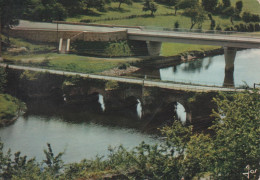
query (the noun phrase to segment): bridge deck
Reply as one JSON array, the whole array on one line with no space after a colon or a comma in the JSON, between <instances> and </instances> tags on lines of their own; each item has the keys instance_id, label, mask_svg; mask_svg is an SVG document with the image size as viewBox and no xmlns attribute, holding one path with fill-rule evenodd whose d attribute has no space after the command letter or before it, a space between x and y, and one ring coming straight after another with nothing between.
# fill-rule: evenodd
<instances>
[{"instance_id":1,"label":"bridge deck","mask_svg":"<svg viewBox=\"0 0 260 180\"><path fill-rule=\"evenodd\" d=\"M54 23L47 23L33 22L21 20L19 25L13 29L23 28L39 30L66 31L76 31L99 32L111 32L122 31L127 30L128 34L128 38L131 40L149 41L166 42L171 42L191 44L201 44L210 45L231 47L244 48L260 48L260 36L252 36L248 34L235 33L225 32L221 32L217 33L213 30L211 33L185 32L174 31L154 30L136 28L122 27L115 26L115 27L107 25L108 26L97 25L93 26L81 25L59 24L58 26Z\"/></svg>"},{"instance_id":2,"label":"bridge deck","mask_svg":"<svg viewBox=\"0 0 260 180\"><path fill-rule=\"evenodd\" d=\"M226 92L244 91L244 89L228 88L222 87L208 86L194 85L184 84L169 82L158 81L139 79L130 78L122 77L118 77L108 76L89 74L81 73L71 72L56 70L44 69L31 67L12 65L8 65L8 67L13 69L24 70L34 71L41 72L47 72L52 74L65 75L79 75L79 76L88 78L92 79L107 80L111 80L125 83L136 84L142 85L146 87L155 87L167 89L178 90L188 91L199 92L221 91ZM0 62L0 66L5 67L7 66L7 64L1 63Z\"/></svg>"},{"instance_id":3,"label":"bridge deck","mask_svg":"<svg viewBox=\"0 0 260 180\"><path fill-rule=\"evenodd\" d=\"M130 29L132 30L128 30L128 38L131 40L155 41L162 42L175 42L177 43L196 44L210 45L223 46L229 47L244 48L260 48L260 37L252 37L240 34L225 34L203 33L184 32L168 31L160 31L142 30L144 31Z\"/></svg>"}]
</instances>

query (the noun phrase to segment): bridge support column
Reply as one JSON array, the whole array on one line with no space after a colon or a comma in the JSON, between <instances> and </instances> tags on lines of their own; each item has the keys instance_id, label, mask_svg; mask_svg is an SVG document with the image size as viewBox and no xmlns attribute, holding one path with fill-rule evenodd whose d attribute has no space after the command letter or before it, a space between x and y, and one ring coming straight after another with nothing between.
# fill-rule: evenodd
<instances>
[{"instance_id":1,"label":"bridge support column","mask_svg":"<svg viewBox=\"0 0 260 180\"><path fill-rule=\"evenodd\" d=\"M162 43L162 42L147 41L146 44L147 42L147 47L149 55L152 56L159 56L160 54Z\"/></svg>"},{"instance_id":2,"label":"bridge support column","mask_svg":"<svg viewBox=\"0 0 260 180\"><path fill-rule=\"evenodd\" d=\"M70 50L70 39L63 39L61 38L59 42L59 47L58 52L62 54L68 53Z\"/></svg>"},{"instance_id":3,"label":"bridge support column","mask_svg":"<svg viewBox=\"0 0 260 180\"><path fill-rule=\"evenodd\" d=\"M64 39L60 38L59 43L58 53L61 53L63 40Z\"/></svg>"},{"instance_id":4,"label":"bridge support column","mask_svg":"<svg viewBox=\"0 0 260 180\"><path fill-rule=\"evenodd\" d=\"M224 81L223 86L228 87L234 87L234 75L233 77L234 71L234 63L236 55L236 50L237 52L236 48L228 47L224 47L225 64L225 77Z\"/></svg>"}]
</instances>

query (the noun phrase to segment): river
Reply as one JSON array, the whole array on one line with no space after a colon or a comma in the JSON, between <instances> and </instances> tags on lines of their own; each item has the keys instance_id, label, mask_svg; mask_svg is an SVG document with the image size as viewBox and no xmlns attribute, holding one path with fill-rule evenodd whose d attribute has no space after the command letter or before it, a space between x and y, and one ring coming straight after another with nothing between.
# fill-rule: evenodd
<instances>
[{"instance_id":1,"label":"river","mask_svg":"<svg viewBox=\"0 0 260 180\"><path fill-rule=\"evenodd\" d=\"M79 112L72 108L71 110L58 108L54 110L57 112L50 112L48 108L46 108L46 104L38 102L37 105L35 103L32 105L28 104L29 108L33 106L37 106L27 110L30 112L26 114L18 119L13 125L0 129L0 136L5 147L5 152L9 148L11 148L12 152L21 151L23 155L27 155L29 157L35 157L39 161L44 159L43 149L47 149L46 143L50 143L52 146L55 153L66 151L62 159L66 162L78 162L85 158L89 159L93 158L97 155L106 156L108 152L107 149L110 145L113 147L119 146L121 144L130 149L144 141L150 144L160 143L160 141L156 135L152 135L130 127L128 128L113 124L114 118L121 118L114 115L108 115L101 112L91 112L89 111ZM140 119L128 119L129 123L132 121L140 121ZM98 119L102 119L109 122L102 122ZM125 117L122 117L122 121L124 121Z\"/></svg>"},{"instance_id":2,"label":"river","mask_svg":"<svg viewBox=\"0 0 260 180\"><path fill-rule=\"evenodd\" d=\"M236 55L234 66L234 74L230 76L225 76L225 62L224 55L220 55L216 56L203 58L173 66L165 67L160 69L154 70L141 69L140 71L135 73L135 75L142 76L146 75L147 78L159 78L164 81L171 81L189 83L207 85L211 85L222 86L225 80L233 83L233 86L238 87L248 85L249 87L253 87L254 83L260 83L260 73L259 69L260 65L260 50L256 49L247 49L249 50L238 51Z\"/></svg>"},{"instance_id":3,"label":"river","mask_svg":"<svg viewBox=\"0 0 260 180\"><path fill-rule=\"evenodd\" d=\"M6 148L11 148L12 152L21 151L23 155L27 155L30 157L37 157L38 162L44 159L43 149L47 149L46 143L50 143L55 153L66 151L62 159L66 162L78 162L85 158L89 159L93 158L97 155L106 156L108 152L107 149L110 144L113 148L121 144L128 148L133 148L143 141L153 144L159 141L154 136L141 133L136 130L118 127L109 127L93 123L74 123L64 122L63 119L55 117L47 118L40 116L30 116L26 117L20 117L15 124L0 130L0 135Z\"/></svg>"},{"instance_id":4,"label":"river","mask_svg":"<svg viewBox=\"0 0 260 180\"><path fill-rule=\"evenodd\" d=\"M161 126L165 120L172 121L175 115L185 124L187 116L184 106L180 103L175 101L171 106L162 105L157 110L155 106L159 106L160 98L155 99L156 103L152 102L145 111L152 117L158 118L153 122L142 117L144 107L142 107L141 100L136 99L136 104L132 106L108 113L107 108L103 97L100 93L95 101L91 101L83 104L67 105L66 102L58 103L51 100L27 101L28 110L27 113L21 117L12 125L0 129L0 137L5 146L4 150L7 151L10 147L13 153L20 150L23 155L30 157L35 157L39 161L44 159L43 149L47 149L46 143L51 143L55 153L65 151L63 159L66 163L77 162L85 158L89 159L93 158L97 155L103 156L107 156L108 152L107 148L111 145L113 147L117 146L121 144L130 149L138 145L143 141L150 144L161 143L160 139L155 132L150 130ZM163 80L174 81L180 81L197 83L202 82L206 84L217 84L222 85L225 77L224 66L225 68L224 55L209 57L173 66L151 71L144 71L148 78L156 75ZM237 87L243 85L244 81L250 86L260 82L260 50L244 50L237 53L235 64L234 79L234 83ZM198 116L201 116L204 106L198 106L202 109L197 111ZM160 109L165 111L157 116L153 112L159 112ZM207 123L198 120L199 124L202 125ZM165 96L166 101L169 96ZM171 108L175 108L174 112ZM193 111L193 115L197 113ZM66 96L63 100L66 101Z\"/></svg>"}]
</instances>

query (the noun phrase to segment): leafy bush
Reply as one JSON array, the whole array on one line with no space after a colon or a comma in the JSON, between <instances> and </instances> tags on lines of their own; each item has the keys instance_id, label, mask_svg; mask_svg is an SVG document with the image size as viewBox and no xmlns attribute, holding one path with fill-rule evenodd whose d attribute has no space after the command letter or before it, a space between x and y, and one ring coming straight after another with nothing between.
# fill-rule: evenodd
<instances>
[{"instance_id":1,"label":"leafy bush","mask_svg":"<svg viewBox=\"0 0 260 180\"><path fill-rule=\"evenodd\" d=\"M22 104L19 100L7 94L0 94L0 126L3 120L8 120L16 116L20 108L22 108L23 105Z\"/></svg>"},{"instance_id":2,"label":"leafy bush","mask_svg":"<svg viewBox=\"0 0 260 180\"><path fill-rule=\"evenodd\" d=\"M111 90L116 89L120 86L119 85L117 81L110 80L112 81L108 81L105 85L105 89L107 90Z\"/></svg>"},{"instance_id":3,"label":"leafy bush","mask_svg":"<svg viewBox=\"0 0 260 180\"><path fill-rule=\"evenodd\" d=\"M249 12L244 12L242 16L242 20L247 23L250 22L260 22L260 16L256 14L253 14Z\"/></svg>"},{"instance_id":4,"label":"leafy bush","mask_svg":"<svg viewBox=\"0 0 260 180\"><path fill-rule=\"evenodd\" d=\"M2 67L0 67L0 93L4 91L7 80L6 79L7 74L6 73L4 68Z\"/></svg>"},{"instance_id":5,"label":"leafy bush","mask_svg":"<svg viewBox=\"0 0 260 180\"><path fill-rule=\"evenodd\" d=\"M0 143L0 178L7 179L93 179L104 179L108 174L114 178L111 179L182 179L180 178L189 179L195 178L199 179L204 176L209 176L215 179L245 179L243 174L248 166L252 169L259 169L259 161L260 157L259 140L260 126L259 122L260 114L260 98L259 91L255 90L254 91L229 94L221 94L217 97L213 99L217 106L217 109L213 111L214 123L209 129L211 134L205 132L197 133L193 132L192 126L185 127L179 121L175 121L172 126L165 127L161 131L165 138L159 145L149 145L143 142L137 147L130 151L121 146L114 148L109 147L109 154L107 158L98 157L93 160L83 160L79 163L65 165L64 171L60 171L63 166L61 158L63 153L54 156L50 145L48 143L48 150L45 150L46 160L44 160L44 168L39 164L36 163L34 159L27 161L25 156L21 157L19 152L14 154L14 160L12 160L10 151L6 154L3 153L3 144ZM260 176L258 170L255 174L250 174L250 179L256 179ZM115 82L107 82L113 84Z\"/></svg>"},{"instance_id":6,"label":"leafy bush","mask_svg":"<svg viewBox=\"0 0 260 180\"><path fill-rule=\"evenodd\" d=\"M87 54L99 56L107 56L111 57L124 56L128 56L132 55L131 50L129 46L127 41L109 42L87 42L79 40L74 42L73 42L71 47L76 53L83 54Z\"/></svg>"}]
</instances>

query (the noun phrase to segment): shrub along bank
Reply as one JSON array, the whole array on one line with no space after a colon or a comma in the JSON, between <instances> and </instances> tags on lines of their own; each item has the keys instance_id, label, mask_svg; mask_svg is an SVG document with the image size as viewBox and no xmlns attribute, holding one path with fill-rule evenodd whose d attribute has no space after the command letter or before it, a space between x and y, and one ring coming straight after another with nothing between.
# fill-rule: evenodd
<instances>
[{"instance_id":1,"label":"shrub along bank","mask_svg":"<svg viewBox=\"0 0 260 180\"><path fill-rule=\"evenodd\" d=\"M179 121L174 122L172 126L163 128L161 131L165 138L159 145L149 145L143 142L133 150L128 150L121 146L114 148L109 147L109 153L106 158L98 157L93 160L82 160L81 162L64 165L62 161L62 153L55 155L48 143L48 149L44 151L46 158L40 165L35 159L27 160L26 156L22 156L19 152L14 154L13 160L10 152L6 154L3 151L2 145L0 142L0 178L9 179L112 179L183 179L199 179L203 177L222 180L231 179L245 179L244 172L247 172L247 166L254 170L259 168L260 149L259 148L259 135L260 131L259 120L260 97L258 91L229 94L221 94L213 100L219 109L212 114L215 119L213 125L209 128L213 134L205 132L198 133L193 131L191 126L185 127ZM256 179L260 176L258 171L254 171L255 173L250 173L250 179Z\"/></svg>"},{"instance_id":2,"label":"shrub along bank","mask_svg":"<svg viewBox=\"0 0 260 180\"><path fill-rule=\"evenodd\" d=\"M25 104L20 101L16 98L12 97L11 95L5 94L0 94L0 127L8 125L12 123L18 118L20 111L26 110L25 109Z\"/></svg>"}]
</instances>

